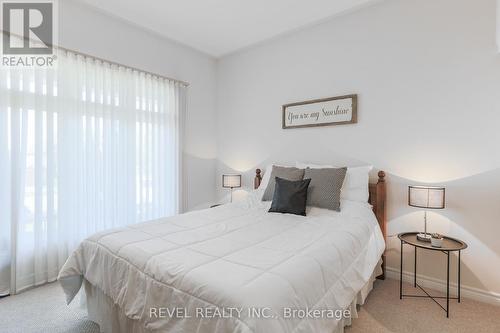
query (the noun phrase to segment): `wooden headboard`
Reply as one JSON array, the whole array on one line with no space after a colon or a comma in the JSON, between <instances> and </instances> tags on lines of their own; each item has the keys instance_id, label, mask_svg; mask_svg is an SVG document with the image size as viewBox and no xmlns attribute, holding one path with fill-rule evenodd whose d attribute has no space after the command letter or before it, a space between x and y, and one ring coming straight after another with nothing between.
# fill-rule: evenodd
<instances>
[{"instance_id":1,"label":"wooden headboard","mask_svg":"<svg viewBox=\"0 0 500 333\"><path fill-rule=\"evenodd\" d=\"M375 183L369 183L369 198L368 202L372 205L374 213L377 219L385 241L386 239L386 195L385 172L380 170L378 173L378 181ZM257 189L260 185L262 180L261 169L256 169L256 174L254 180L254 189ZM382 256L382 275L376 277L380 279L385 279L386 257L385 259L385 252Z\"/></svg>"}]
</instances>

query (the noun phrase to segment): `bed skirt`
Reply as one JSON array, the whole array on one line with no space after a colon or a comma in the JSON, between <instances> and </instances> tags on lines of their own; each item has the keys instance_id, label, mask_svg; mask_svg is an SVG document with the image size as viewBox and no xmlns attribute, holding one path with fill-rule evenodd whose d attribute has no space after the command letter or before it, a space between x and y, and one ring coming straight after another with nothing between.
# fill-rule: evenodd
<instances>
[{"instance_id":1,"label":"bed skirt","mask_svg":"<svg viewBox=\"0 0 500 333\"><path fill-rule=\"evenodd\" d=\"M114 304L113 300L102 292L99 288L95 287L86 280L84 280L84 289L80 290L84 291L85 295L81 295L83 299L83 304L86 304L89 319L98 324L101 332L106 333L154 333L146 328L137 320L134 320L126 316L116 304ZM331 333L344 333L344 328L351 325L352 319L358 317L357 309L357 305L363 305L368 295L373 288L375 278L383 273L381 268L382 260L380 260L370 278L357 294L350 304L347 308L351 314L350 318L344 318L339 321L339 324Z\"/></svg>"}]
</instances>

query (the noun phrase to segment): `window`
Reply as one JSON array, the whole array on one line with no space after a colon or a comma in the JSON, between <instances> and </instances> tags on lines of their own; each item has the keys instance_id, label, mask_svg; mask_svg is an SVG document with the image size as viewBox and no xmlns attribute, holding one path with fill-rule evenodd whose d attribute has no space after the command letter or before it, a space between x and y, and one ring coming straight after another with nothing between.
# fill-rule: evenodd
<instances>
[{"instance_id":1,"label":"window","mask_svg":"<svg viewBox=\"0 0 500 333\"><path fill-rule=\"evenodd\" d=\"M2 68L0 73L0 295L56 279L59 270L69 254L83 238L97 231L175 214L180 210L180 193L179 169L181 148L180 135L184 104L185 87L180 83L73 53L60 51L57 69L14 69Z\"/></svg>"}]
</instances>

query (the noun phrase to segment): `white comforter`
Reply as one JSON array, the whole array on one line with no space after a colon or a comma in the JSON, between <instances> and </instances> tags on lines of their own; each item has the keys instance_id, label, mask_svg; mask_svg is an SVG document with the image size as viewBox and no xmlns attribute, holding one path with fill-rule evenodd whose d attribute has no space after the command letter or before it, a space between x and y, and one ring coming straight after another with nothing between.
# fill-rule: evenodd
<instances>
[{"instance_id":1,"label":"white comforter","mask_svg":"<svg viewBox=\"0 0 500 333\"><path fill-rule=\"evenodd\" d=\"M370 277L386 246L370 205L343 201L341 213L314 208L308 209L308 217L266 212L270 204L249 200L244 203L226 205L98 233L83 241L66 262L58 277L70 303L77 293L84 278L111 298L129 318L141 321L146 329L155 332L331 332L339 322L323 311L322 318L312 318L299 313L295 318L287 318L293 309L306 309L334 310L346 308Z\"/></svg>"}]
</instances>

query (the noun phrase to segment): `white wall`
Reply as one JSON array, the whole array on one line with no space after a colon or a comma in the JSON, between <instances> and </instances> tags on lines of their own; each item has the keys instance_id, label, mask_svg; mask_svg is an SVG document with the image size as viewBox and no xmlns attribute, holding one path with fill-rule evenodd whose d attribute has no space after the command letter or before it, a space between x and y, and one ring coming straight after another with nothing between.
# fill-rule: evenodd
<instances>
[{"instance_id":1,"label":"white wall","mask_svg":"<svg viewBox=\"0 0 500 333\"><path fill-rule=\"evenodd\" d=\"M500 0L497 0L497 44L498 52L500 52Z\"/></svg>"},{"instance_id":2,"label":"white wall","mask_svg":"<svg viewBox=\"0 0 500 333\"><path fill-rule=\"evenodd\" d=\"M430 229L464 239L470 246L463 254L462 281L468 290L486 292L500 297L500 150L500 58L496 49L495 24L496 0L388 0L358 11L225 57L218 61L217 76L217 180L222 172L232 170L245 173L244 183L250 187L255 167L264 167L269 160L286 161L334 162L354 164L369 163L388 172L388 233L392 235L400 232L422 229L423 213L406 206L407 184L438 183L447 186L447 209L430 214ZM358 124L339 126L281 130L281 104L351 93L359 95ZM420 273L440 280L445 277L445 257L440 253L422 255ZM392 236L388 242L388 268L399 268L399 242ZM406 270L412 268L412 256L409 252Z\"/></svg>"},{"instance_id":3,"label":"white wall","mask_svg":"<svg viewBox=\"0 0 500 333\"><path fill-rule=\"evenodd\" d=\"M190 209L214 201L215 189L215 160L216 152L215 129L215 92L216 86L215 77L216 63L213 58L197 51L153 34L91 8L69 0L59 1L59 45L75 50L120 63L181 80L189 82L188 95L188 113L186 119L186 129L184 155L186 191L185 195L187 199L186 208Z\"/></svg>"}]
</instances>

